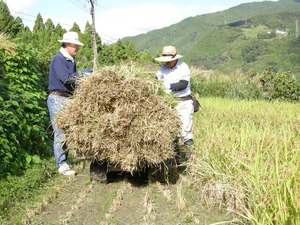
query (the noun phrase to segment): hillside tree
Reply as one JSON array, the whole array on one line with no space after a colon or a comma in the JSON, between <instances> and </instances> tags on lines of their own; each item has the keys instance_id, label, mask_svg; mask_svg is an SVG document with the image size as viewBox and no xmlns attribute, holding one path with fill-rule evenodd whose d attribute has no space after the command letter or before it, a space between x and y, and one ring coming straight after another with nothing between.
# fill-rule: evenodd
<instances>
[{"instance_id":1,"label":"hillside tree","mask_svg":"<svg viewBox=\"0 0 300 225\"><path fill-rule=\"evenodd\" d=\"M50 18L49 17L45 23L45 25L44 25L46 30L52 31L55 30L55 26Z\"/></svg>"},{"instance_id":2,"label":"hillside tree","mask_svg":"<svg viewBox=\"0 0 300 225\"><path fill-rule=\"evenodd\" d=\"M15 22L14 19L15 18L11 15L7 5L3 0L1 0L0 3L0 32L9 33L12 31L12 28Z\"/></svg>"},{"instance_id":3,"label":"hillside tree","mask_svg":"<svg viewBox=\"0 0 300 225\"><path fill-rule=\"evenodd\" d=\"M79 33L81 33L81 30L79 26L75 21L71 29L69 30L71 31Z\"/></svg>"},{"instance_id":4,"label":"hillside tree","mask_svg":"<svg viewBox=\"0 0 300 225\"><path fill-rule=\"evenodd\" d=\"M35 23L33 29L33 33L36 33L41 30L45 29L45 26L43 22L43 19L40 13L37 15L36 21L35 19Z\"/></svg>"}]
</instances>

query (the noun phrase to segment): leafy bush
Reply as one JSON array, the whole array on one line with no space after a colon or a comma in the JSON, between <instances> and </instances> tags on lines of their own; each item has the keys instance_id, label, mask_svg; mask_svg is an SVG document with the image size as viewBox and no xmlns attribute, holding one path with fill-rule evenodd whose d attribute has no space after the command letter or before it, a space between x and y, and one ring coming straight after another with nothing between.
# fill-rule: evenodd
<instances>
[{"instance_id":1,"label":"leafy bush","mask_svg":"<svg viewBox=\"0 0 300 225\"><path fill-rule=\"evenodd\" d=\"M300 99L300 87L296 80L295 76L288 72L278 72L276 73L271 70L272 69L268 69L263 73L263 77L261 78L262 86L265 96L264 95L265 98L270 100L275 99L281 99L286 100L299 101Z\"/></svg>"},{"instance_id":2,"label":"leafy bush","mask_svg":"<svg viewBox=\"0 0 300 225\"><path fill-rule=\"evenodd\" d=\"M33 50L28 50L24 48L17 49L11 56L4 53L4 49L0 48L0 138L0 177L5 177L9 174L20 174L23 169L30 167L32 163L38 163L40 159L38 155L42 155L46 148L47 136L45 132L45 128L48 124L48 115L46 106L45 77L40 72L40 64L37 59L36 54Z\"/></svg>"}]
</instances>

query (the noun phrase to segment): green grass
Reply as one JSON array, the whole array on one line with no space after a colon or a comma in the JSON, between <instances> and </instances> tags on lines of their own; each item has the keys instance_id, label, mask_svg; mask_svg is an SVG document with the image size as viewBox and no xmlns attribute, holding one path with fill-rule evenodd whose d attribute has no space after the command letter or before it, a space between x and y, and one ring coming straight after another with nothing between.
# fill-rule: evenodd
<instances>
[{"instance_id":1,"label":"green grass","mask_svg":"<svg viewBox=\"0 0 300 225\"><path fill-rule=\"evenodd\" d=\"M256 27L254 27L250 29L244 28L242 29L246 37L251 38L256 38L258 33L264 33L271 32L272 30L266 26L262 25Z\"/></svg>"},{"instance_id":2,"label":"green grass","mask_svg":"<svg viewBox=\"0 0 300 225\"><path fill-rule=\"evenodd\" d=\"M200 98L202 107L199 113L195 114L194 132L196 141L195 154L197 158L192 167L192 174L205 199L209 202L224 205L243 217L252 224L300 224L300 199L299 183L300 147L299 123L300 117L300 105L296 104L280 102L250 101L232 100L217 98Z\"/></svg>"},{"instance_id":3,"label":"green grass","mask_svg":"<svg viewBox=\"0 0 300 225\"><path fill-rule=\"evenodd\" d=\"M42 204L44 199L48 199L57 192L57 188L64 184L69 180L64 177L58 175L54 160L52 159L45 160L29 169L21 176L15 176L9 177L0 181L0 224L22 224L22 220L28 217L28 211L34 211L38 212L42 210Z\"/></svg>"}]
</instances>

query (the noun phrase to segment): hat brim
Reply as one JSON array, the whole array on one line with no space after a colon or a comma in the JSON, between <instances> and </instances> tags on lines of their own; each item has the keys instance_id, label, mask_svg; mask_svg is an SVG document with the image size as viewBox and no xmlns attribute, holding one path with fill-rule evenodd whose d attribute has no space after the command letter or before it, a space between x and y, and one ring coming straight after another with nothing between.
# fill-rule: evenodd
<instances>
[{"instance_id":1,"label":"hat brim","mask_svg":"<svg viewBox=\"0 0 300 225\"><path fill-rule=\"evenodd\" d=\"M84 46L84 44L78 41L70 41L58 40L58 42L65 43L69 43L77 45Z\"/></svg>"},{"instance_id":2,"label":"hat brim","mask_svg":"<svg viewBox=\"0 0 300 225\"><path fill-rule=\"evenodd\" d=\"M162 56L154 59L157 61L162 62L170 62L178 59L184 57L178 54L174 57L170 56Z\"/></svg>"}]
</instances>

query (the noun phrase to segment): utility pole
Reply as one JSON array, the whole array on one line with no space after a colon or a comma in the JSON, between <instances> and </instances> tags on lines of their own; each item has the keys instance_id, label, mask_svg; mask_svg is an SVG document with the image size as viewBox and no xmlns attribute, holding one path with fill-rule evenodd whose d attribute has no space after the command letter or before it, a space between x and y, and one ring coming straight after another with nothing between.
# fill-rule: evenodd
<instances>
[{"instance_id":1,"label":"utility pole","mask_svg":"<svg viewBox=\"0 0 300 225\"><path fill-rule=\"evenodd\" d=\"M99 66L98 65L98 57L97 50L96 39L96 35L95 20L94 9L95 1L97 0L89 0L91 5L91 9L92 23L92 30L93 46L93 53L94 57L93 64L94 62L93 71L97 71Z\"/></svg>"},{"instance_id":2,"label":"utility pole","mask_svg":"<svg viewBox=\"0 0 300 225\"><path fill-rule=\"evenodd\" d=\"M298 20L296 20L296 28L295 35L297 39L299 36L299 31L298 24Z\"/></svg>"}]
</instances>

